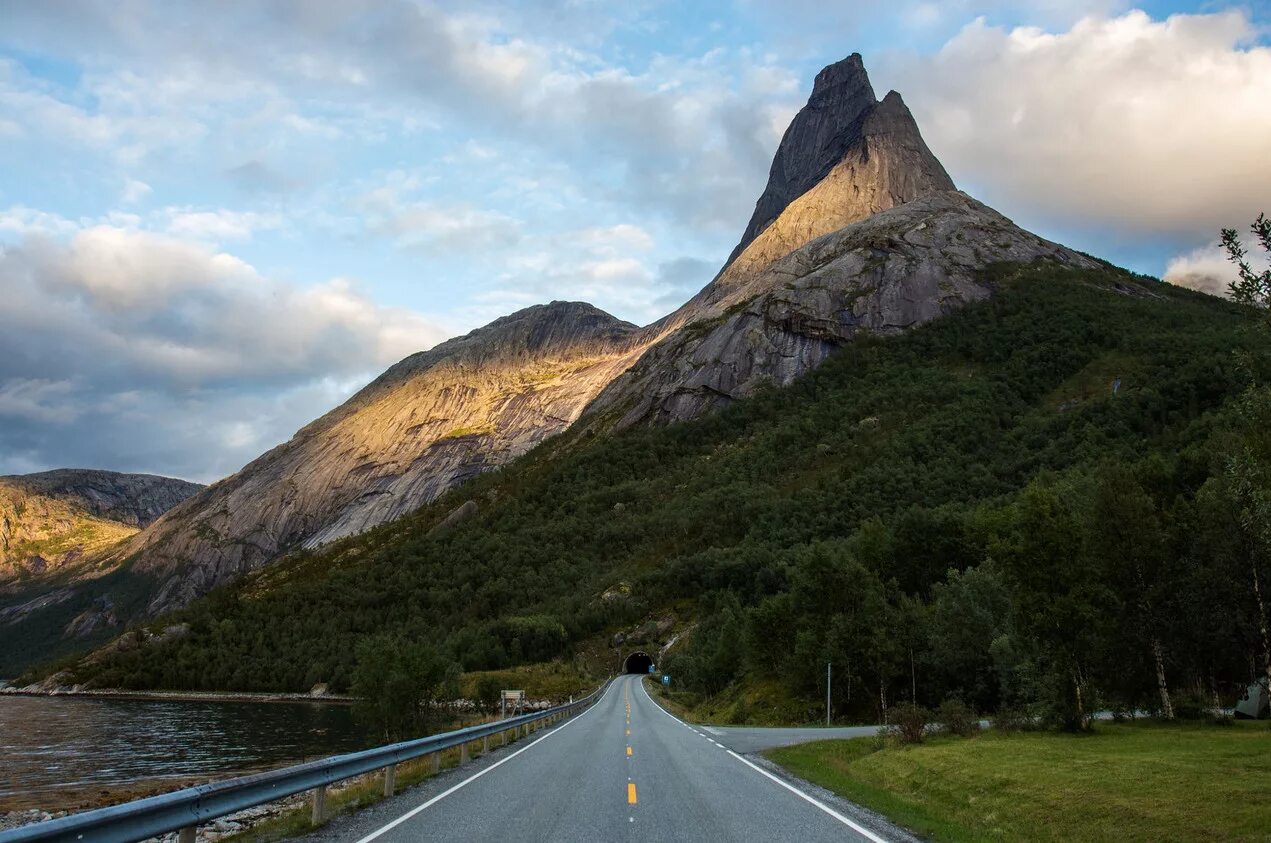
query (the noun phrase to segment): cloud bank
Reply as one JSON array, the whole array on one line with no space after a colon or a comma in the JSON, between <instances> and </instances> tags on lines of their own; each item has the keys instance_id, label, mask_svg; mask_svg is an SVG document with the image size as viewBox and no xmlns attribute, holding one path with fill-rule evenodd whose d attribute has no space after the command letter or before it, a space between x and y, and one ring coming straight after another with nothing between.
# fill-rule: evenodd
<instances>
[{"instance_id":1,"label":"cloud bank","mask_svg":"<svg viewBox=\"0 0 1271 843\"><path fill-rule=\"evenodd\" d=\"M164 234L97 224L65 238L34 231L0 250L0 456L0 474L34 466L100 464L103 448L113 456L112 468L174 472L205 480L236 468L299 427L386 366L445 337L446 332L414 312L378 306L350 280L338 278L304 288L266 277L233 255Z\"/></svg>"}]
</instances>

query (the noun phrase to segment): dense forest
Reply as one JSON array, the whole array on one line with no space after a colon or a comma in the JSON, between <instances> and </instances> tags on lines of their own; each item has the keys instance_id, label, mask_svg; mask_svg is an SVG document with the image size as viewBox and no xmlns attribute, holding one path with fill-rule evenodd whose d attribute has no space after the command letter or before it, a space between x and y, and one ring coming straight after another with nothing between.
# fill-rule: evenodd
<instances>
[{"instance_id":1,"label":"dense forest","mask_svg":"<svg viewBox=\"0 0 1271 843\"><path fill-rule=\"evenodd\" d=\"M300 553L155 624L189 623L189 633L142 647L119 647L74 666L75 679L108 686L295 691L323 681L344 690L354 682L360 641L384 632L428 645L468 672L560 658L658 613L672 611L692 624L663 664L685 690L705 698L774 678L811 713L823 698L825 663L834 663L835 709L843 718L876 719L896 702L960 699L983 711L1025 707L1078 727L1095 708L1164 710L1232 696L1265 669L1270 535L1257 529L1271 500L1271 409L1266 335L1249 309L1116 270L1082 272L1037 265L997 269L995 296L903 336L856 340L790 388L762 393L709 418L665 428L593 436L582 425L498 472L479 478L405 519L314 553ZM443 531L433 527L467 498L478 502L479 515Z\"/></svg>"}]
</instances>

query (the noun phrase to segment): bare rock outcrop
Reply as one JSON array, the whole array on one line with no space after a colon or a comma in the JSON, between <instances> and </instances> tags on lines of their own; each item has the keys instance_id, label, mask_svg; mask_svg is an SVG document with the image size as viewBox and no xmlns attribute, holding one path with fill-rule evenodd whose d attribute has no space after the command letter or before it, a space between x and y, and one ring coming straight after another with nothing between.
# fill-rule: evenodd
<instances>
[{"instance_id":1,"label":"bare rock outcrop","mask_svg":"<svg viewBox=\"0 0 1271 843\"><path fill-rule=\"evenodd\" d=\"M173 478L95 470L62 469L33 474L0 476L0 583L20 578L29 585L74 564L87 561L157 519L159 515L201 489L200 485Z\"/></svg>"},{"instance_id":2,"label":"bare rock outcrop","mask_svg":"<svg viewBox=\"0 0 1271 843\"><path fill-rule=\"evenodd\" d=\"M587 304L556 302L529 308L399 362L340 407L300 430L293 438L168 513L127 545L120 555L136 557L136 570L158 574L165 582L151 603L154 612L184 603L220 583L261 566L292 547L317 546L402 516L479 473L503 464L570 425L595 394L625 366L633 327Z\"/></svg>"},{"instance_id":3,"label":"bare rock outcrop","mask_svg":"<svg viewBox=\"0 0 1271 843\"><path fill-rule=\"evenodd\" d=\"M888 336L927 322L969 302L987 297L992 291L981 279L989 264L1047 259L1068 265L1094 268L1095 261L1020 229L997 212L958 191L932 193L813 240L739 284L711 286L696 302L693 321L660 337L634 365L609 384L587 412L615 415L618 428L639 424L663 424L694 418L753 392L762 384L788 385L861 332Z\"/></svg>"},{"instance_id":4,"label":"bare rock outcrop","mask_svg":"<svg viewBox=\"0 0 1271 843\"><path fill-rule=\"evenodd\" d=\"M877 101L859 53L820 71L808 101L788 126L772 162L767 185L738 244L726 262L721 275L757 270L818 236L933 191L954 190L954 183L923 140L914 119L898 93L892 90L881 102Z\"/></svg>"},{"instance_id":5,"label":"bare rock outcrop","mask_svg":"<svg viewBox=\"0 0 1271 843\"><path fill-rule=\"evenodd\" d=\"M135 474L89 469L58 469L39 473L0 477L0 482L24 489L30 493L65 501L94 516L137 527L145 527L171 508L202 489L203 485L179 479L146 474Z\"/></svg>"}]
</instances>

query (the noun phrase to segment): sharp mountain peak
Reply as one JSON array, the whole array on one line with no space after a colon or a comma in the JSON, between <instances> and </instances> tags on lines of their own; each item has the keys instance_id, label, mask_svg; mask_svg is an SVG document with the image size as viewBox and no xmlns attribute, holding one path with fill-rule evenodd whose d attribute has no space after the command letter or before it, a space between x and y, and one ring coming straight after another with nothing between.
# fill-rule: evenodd
<instances>
[{"instance_id":1,"label":"sharp mountain peak","mask_svg":"<svg viewBox=\"0 0 1271 843\"><path fill-rule=\"evenodd\" d=\"M641 329L584 302L557 301L525 308L397 363L347 401L237 473L192 497L136 536L117 555L163 580L149 607L152 613L183 604L214 586L270 562L291 547L320 545L404 515L480 472L503 465L581 419L590 430L687 420L750 394L763 383L788 384L861 332L895 334L990 293L978 274L988 262L1045 258L1084 266L1089 260L1017 228L1007 219L961 193L925 143L899 93L877 100L860 55L855 53L819 72L808 100L791 122L774 156L768 181L743 236L719 275L679 310Z\"/></svg>"},{"instance_id":2,"label":"sharp mountain peak","mask_svg":"<svg viewBox=\"0 0 1271 843\"><path fill-rule=\"evenodd\" d=\"M955 190L955 184L923 140L914 119L899 94L892 90L881 102L877 100L859 52L818 72L810 98L789 125L775 153L767 182L744 233L725 265L726 270L794 203L845 164L855 165L855 172L839 186L854 193L854 197L837 196L831 201L840 208L837 214L825 216L816 236L936 190ZM768 262L809 240L809 236L794 244L785 232L779 242L764 249L749 264Z\"/></svg>"}]
</instances>

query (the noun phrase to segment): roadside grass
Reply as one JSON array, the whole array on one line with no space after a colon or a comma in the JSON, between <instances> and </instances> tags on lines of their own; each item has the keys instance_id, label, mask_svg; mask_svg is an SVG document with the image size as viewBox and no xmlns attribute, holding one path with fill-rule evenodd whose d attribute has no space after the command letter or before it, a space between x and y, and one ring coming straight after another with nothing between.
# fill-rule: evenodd
<instances>
[{"instance_id":1,"label":"roadside grass","mask_svg":"<svg viewBox=\"0 0 1271 843\"><path fill-rule=\"evenodd\" d=\"M733 683L716 695L708 696L680 689L673 684L669 690L653 682L662 700L687 722L768 727L813 726L824 726L824 710L821 702L799 698L791 693L787 683L773 679L749 680ZM857 725L852 722L836 720L834 725Z\"/></svg>"},{"instance_id":2,"label":"roadside grass","mask_svg":"<svg viewBox=\"0 0 1271 843\"><path fill-rule=\"evenodd\" d=\"M872 738L818 742L768 751L765 755L797 776L827 788L931 839L942 841L1015 840L1148 841L1185 840L1266 841L1271 839L1271 732L1266 723L1239 722L1226 726L1140 722L1123 724L1099 723L1093 735L1035 732L1006 735L991 732L970 738L933 736L920 745L902 746Z\"/></svg>"},{"instance_id":3,"label":"roadside grass","mask_svg":"<svg viewBox=\"0 0 1271 843\"><path fill-rule=\"evenodd\" d=\"M594 690L600 681L584 672L577 665L564 663L559 661L532 663L502 670L464 672L460 679L461 696L471 700L480 697L479 690L483 684L500 689L524 689L528 698L538 700L563 701L570 697L584 696Z\"/></svg>"}]
</instances>

